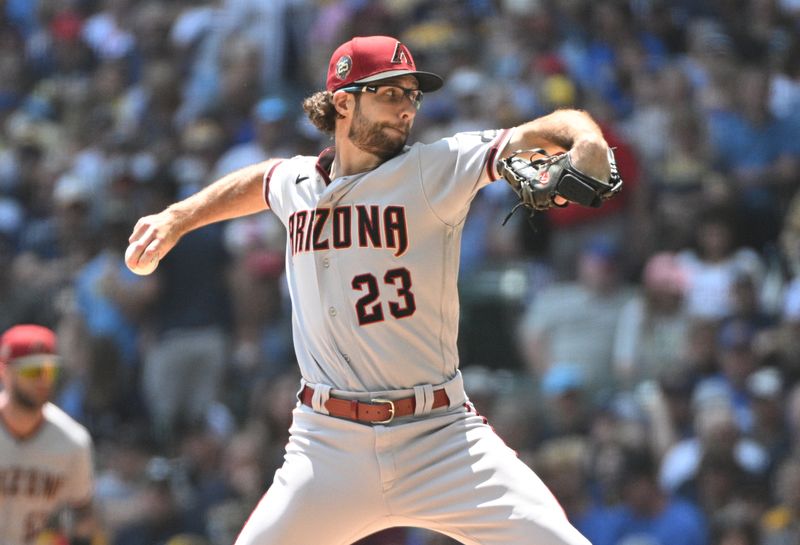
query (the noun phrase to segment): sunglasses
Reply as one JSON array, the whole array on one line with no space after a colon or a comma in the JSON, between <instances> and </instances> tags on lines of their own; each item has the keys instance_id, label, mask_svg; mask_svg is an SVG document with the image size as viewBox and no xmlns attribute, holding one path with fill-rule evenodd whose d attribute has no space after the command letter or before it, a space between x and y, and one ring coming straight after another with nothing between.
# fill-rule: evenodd
<instances>
[{"instance_id":1,"label":"sunglasses","mask_svg":"<svg viewBox=\"0 0 800 545\"><path fill-rule=\"evenodd\" d=\"M370 93L375 95L378 101L392 105L399 105L404 99L408 99L418 111L420 109L423 98L423 93L420 89L407 88L395 85L358 85L341 88L341 90L350 93Z\"/></svg>"},{"instance_id":2,"label":"sunglasses","mask_svg":"<svg viewBox=\"0 0 800 545\"><path fill-rule=\"evenodd\" d=\"M55 381L58 377L60 373L60 366L54 363L44 363L40 364L28 364L13 368L16 375L26 379L36 380L45 379Z\"/></svg>"}]
</instances>

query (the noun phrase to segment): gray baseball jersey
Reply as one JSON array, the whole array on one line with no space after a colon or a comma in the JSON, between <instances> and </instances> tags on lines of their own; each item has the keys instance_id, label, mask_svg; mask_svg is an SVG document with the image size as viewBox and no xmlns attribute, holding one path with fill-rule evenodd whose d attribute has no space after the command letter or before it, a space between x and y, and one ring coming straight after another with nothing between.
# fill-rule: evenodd
<instances>
[{"instance_id":1,"label":"gray baseball jersey","mask_svg":"<svg viewBox=\"0 0 800 545\"><path fill-rule=\"evenodd\" d=\"M296 405L283 465L239 535L235 545L305 545L323 540L330 545L347 545L389 526L416 526L436 530L469 545L536 543L540 545L590 545L569 522L560 506L538 477L506 446L468 400L460 377L456 342L459 313L457 285L461 233L469 206L478 189L497 178L495 159L509 140L511 131L488 131L479 133L461 133L428 145L416 144L372 171L330 180L328 174L332 153L329 149L318 158L298 157L274 163L264 180L264 198L287 228L286 270L293 309L294 344L304 380L303 392L313 391L313 396ZM330 418L327 402L345 399L414 399L414 418L392 419L365 424L344 418ZM434 408L435 393L444 391L447 404Z\"/></svg>"},{"instance_id":2,"label":"gray baseball jersey","mask_svg":"<svg viewBox=\"0 0 800 545\"><path fill-rule=\"evenodd\" d=\"M470 203L479 189L498 177L494 169L495 158L509 140L511 130L462 133L430 144L417 144L371 171L330 180L328 170L334 152L326 150L318 158L299 156L279 162L264 175L264 196L269 207L277 214L287 229L286 271L293 308L293 330L295 349L302 375L308 382L329 385L337 390L368 392L407 388L419 384L439 384L455 375L458 367L457 336L459 313L457 286L461 233Z\"/></svg>"},{"instance_id":3,"label":"gray baseball jersey","mask_svg":"<svg viewBox=\"0 0 800 545\"><path fill-rule=\"evenodd\" d=\"M93 474L92 441L86 429L53 404L48 403L43 407L44 419L35 432L24 438L17 437L0 418L0 537L3 545L30 545L34 542L38 533L44 528L51 516L63 507L84 505L91 500L93 492Z\"/></svg>"}]
</instances>

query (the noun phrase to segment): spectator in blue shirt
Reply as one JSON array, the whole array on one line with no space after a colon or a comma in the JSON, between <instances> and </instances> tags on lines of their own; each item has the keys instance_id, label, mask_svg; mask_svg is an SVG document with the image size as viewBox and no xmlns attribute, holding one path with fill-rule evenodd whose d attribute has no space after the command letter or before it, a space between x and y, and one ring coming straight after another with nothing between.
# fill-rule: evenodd
<instances>
[{"instance_id":1,"label":"spectator in blue shirt","mask_svg":"<svg viewBox=\"0 0 800 545\"><path fill-rule=\"evenodd\" d=\"M693 503L669 495L659 487L655 462L648 452L627 453L621 488L622 504L615 512L615 516L608 521L613 527L613 543L620 545L636 542L657 545L668 545L680 543L682 545L708 545L707 521L701 510Z\"/></svg>"}]
</instances>

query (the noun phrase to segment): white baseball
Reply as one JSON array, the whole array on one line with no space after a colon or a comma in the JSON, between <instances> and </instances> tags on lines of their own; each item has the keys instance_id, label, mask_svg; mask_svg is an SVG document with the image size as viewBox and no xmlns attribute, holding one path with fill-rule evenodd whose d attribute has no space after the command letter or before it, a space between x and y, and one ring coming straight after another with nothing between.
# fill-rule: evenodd
<instances>
[{"instance_id":1,"label":"white baseball","mask_svg":"<svg viewBox=\"0 0 800 545\"><path fill-rule=\"evenodd\" d=\"M135 264L131 265L131 259L134 249L133 243L126 248L125 261L131 271L136 274L144 276L152 273L157 268L159 261L158 255L153 255L151 259L143 261L141 259Z\"/></svg>"}]
</instances>

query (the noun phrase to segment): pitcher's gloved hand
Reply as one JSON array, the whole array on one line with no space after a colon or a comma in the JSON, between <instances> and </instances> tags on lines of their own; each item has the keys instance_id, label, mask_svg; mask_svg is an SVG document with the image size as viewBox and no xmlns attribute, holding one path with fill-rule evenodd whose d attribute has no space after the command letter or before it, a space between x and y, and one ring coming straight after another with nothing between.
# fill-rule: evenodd
<instances>
[{"instance_id":1,"label":"pitcher's gloved hand","mask_svg":"<svg viewBox=\"0 0 800 545\"><path fill-rule=\"evenodd\" d=\"M531 212L547 210L555 206L562 207L571 202L590 207L598 207L606 200L614 196L621 190L623 183L618 173L613 152L609 149L608 154L611 176L607 181L599 180L580 171L573 165L568 151L549 155L544 149L518 150L508 157L497 161L497 172L511 185L521 201L514 208L509 216L521 206L528 208Z\"/></svg>"}]
</instances>

